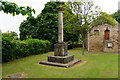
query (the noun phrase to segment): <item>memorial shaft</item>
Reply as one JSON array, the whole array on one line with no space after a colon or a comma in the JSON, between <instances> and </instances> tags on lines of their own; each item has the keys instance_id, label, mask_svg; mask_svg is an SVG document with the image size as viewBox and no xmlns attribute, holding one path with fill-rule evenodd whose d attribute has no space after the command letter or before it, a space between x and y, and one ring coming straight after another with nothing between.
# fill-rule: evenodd
<instances>
[{"instance_id":1,"label":"memorial shaft","mask_svg":"<svg viewBox=\"0 0 120 80\"><path fill-rule=\"evenodd\" d=\"M58 30L58 42L63 42L63 15L62 10L59 10L58 13L58 19L59 23Z\"/></svg>"},{"instance_id":2,"label":"memorial shaft","mask_svg":"<svg viewBox=\"0 0 120 80\"><path fill-rule=\"evenodd\" d=\"M67 45L63 40L63 15L62 11L64 10L62 6L62 4L63 3L59 2L59 8L57 8L58 10L58 43L54 45L54 52L55 54L53 55L58 56L67 56Z\"/></svg>"}]
</instances>

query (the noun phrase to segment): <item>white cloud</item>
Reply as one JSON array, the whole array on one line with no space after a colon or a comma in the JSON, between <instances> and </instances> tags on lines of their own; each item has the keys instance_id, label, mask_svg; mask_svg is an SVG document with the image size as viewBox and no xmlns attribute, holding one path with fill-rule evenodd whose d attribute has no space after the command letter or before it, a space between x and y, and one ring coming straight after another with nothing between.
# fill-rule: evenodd
<instances>
[{"instance_id":1,"label":"white cloud","mask_svg":"<svg viewBox=\"0 0 120 80\"><path fill-rule=\"evenodd\" d=\"M107 12L109 14L111 14L117 11L118 9L118 3L120 0L93 0L95 5L99 5L97 6L101 7L102 11Z\"/></svg>"}]
</instances>

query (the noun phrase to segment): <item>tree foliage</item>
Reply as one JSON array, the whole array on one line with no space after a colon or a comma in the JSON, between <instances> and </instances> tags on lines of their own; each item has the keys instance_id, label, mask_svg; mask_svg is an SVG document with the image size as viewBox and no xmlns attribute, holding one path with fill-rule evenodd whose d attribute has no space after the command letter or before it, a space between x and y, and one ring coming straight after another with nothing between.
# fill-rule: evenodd
<instances>
[{"instance_id":1,"label":"tree foliage","mask_svg":"<svg viewBox=\"0 0 120 80\"><path fill-rule=\"evenodd\" d=\"M58 4L54 2L49 2L45 4L45 8L43 9L41 14L36 17L38 18L36 18L38 22L37 24L39 36L40 36L40 39L47 40L48 40L53 43L56 43L58 39L58 14L57 7L58 9Z\"/></svg>"},{"instance_id":2,"label":"tree foliage","mask_svg":"<svg viewBox=\"0 0 120 80\"><path fill-rule=\"evenodd\" d=\"M117 24L115 23L113 18L108 15L108 14L104 12L100 12L100 8L98 6L94 6L93 2L89 0L83 0L85 1L81 0L80 2L75 2L77 1L73 0L73 2L69 2L66 4L68 4L70 8L76 16L76 19L74 19L76 23L76 26L73 30L76 32L78 32L78 35L79 33L83 42L83 49L82 53L84 56L84 45L85 39L87 35L91 30L92 28L98 25L104 24L108 24L114 26Z\"/></svg>"},{"instance_id":3,"label":"tree foliage","mask_svg":"<svg viewBox=\"0 0 120 80\"><path fill-rule=\"evenodd\" d=\"M118 11L110 15L114 18L114 19L120 23L120 10L118 10Z\"/></svg>"},{"instance_id":4,"label":"tree foliage","mask_svg":"<svg viewBox=\"0 0 120 80\"><path fill-rule=\"evenodd\" d=\"M48 40L53 43L53 44L58 42L58 12L57 7L58 9L58 4L54 2L49 2L45 4L45 8L42 11L37 17L32 20L34 21L30 21L31 18L28 19L21 23L20 27L19 31L20 29L20 36L21 40L27 39L26 38L27 36L31 36L32 38L36 38L44 40ZM70 6L66 6L64 2L63 5L64 9L65 7L65 11L63 11L64 27L64 39L65 41L69 41L69 40L73 41L73 42L77 40L76 38L77 35L71 30L74 26L75 20L73 23L72 19L73 21L75 16L72 12L69 7ZM73 37L75 38L72 38Z\"/></svg>"},{"instance_id":5,"label":"tree foliage","mask_svg":"<svg viewBox=\"0 0 120 80\"><path fill-rule=\"evenodd\" d=\"M94 26L105 24L108 24L114 26L116 25L114 18L113 18L105 12L100 12L100 15L96 18L98 19L94 20L95 21L91 24Z\"/></svg>"},{"instance_id":6,"label":"tree foliage","mask_svg":"<svg viewBox=\"0 0 120 80\"><path fill-rule=\"evenodd\" d=\"M19 31L20 29L20 39L22 40L26 39L27 36L31 36L32 38L36 38L44 40L48 40L54 43L57 41L57 30L58 24L57 11L56 9L58 5L56 3L52 2L48 2L45 6L45 8L41 11L43 12L39 14L36 18L32 17L33 18L27 18L27 20L25 20L25 21L21 23L20 27Z\"/></svg>"},{"instance_id":7,"label":"tree foliage","mask_svg":"<svg viewBox=\"0 0 120 80\"><path fill-rule=\"evenodd\" d=\"M9 32L9 31L5 33L2 33L2 38L10 41L18 39L18 36L16 32L13 31Z\"/></svg>"},{"instance_id":8,"label":"tree foliage","mask_svg":"<svg viewBox=\"0 0 120 80\"><path fill-rule=\"evenodd\" d=\"M73 30L79 34L80 34L81 38L83 42L83 52L82 52L84 55L84 44L85 38L90 30L91 30L92 27L90 27L91 23L96 19L99 13L99 7L98 6L94 6L93 2L92 1L84 0L85 1L81 0L80 2L75 2L77 1L73 0L73 2L68 2L67 5L69 5L70 8L76 16L77 17L73 20L76 20L76 26ZM78 38L79 40L79 35Z\"/></svg>"},{"instance_id":9,"label":"tree foliage","mask_svg":"<svg viewBox=\"0 0 120 80\"><path fill-rule=\"evenodd\" d=\"M36 19L33 17L28 17L26 21L25 19L21 24L19 29L20 33L20 39L23 40L24 40L31 37L32 34L32 38L36 38L40 37L35 33L37 33L36 30L36 26L35 26L37 23ZM37 35L37 37L35 36Z\"/></svg>"},{"instance_id":10,"label":"tree foliage","mask_svg":"<svg viewBox=\"0 0 120 80\"><path fill-rule=\"evenodd\" d=\"M73 13L69 6L66 4L62 6L64 7L62 8L66 9L63 11L63 25L64 29L63 27L64 31L64 41L68 42L69 41L74 42L78 42L78 38L79 34L74 30L76 27L76 15L74 14ZM74 38L73 39L73 37L74 37Z\"/></svg>"},{"instance_id":11,"label":"tree foliage","mask_svg":"<svg viewBox=\"0 0 120 80\"><path fill-rule=\"evenodd\" d=\"M6 1L0 1L0 11L4 11L3 12L8 14L9 13L13 15L13 16L18 15L21 13L22 15L26 15L27 13L28 16L32 16L32 11L35 15L35 10L28 6L26 7L22 6L18 7L19 6L15 3L10 2Z\"/></svg>"}]
</instances>

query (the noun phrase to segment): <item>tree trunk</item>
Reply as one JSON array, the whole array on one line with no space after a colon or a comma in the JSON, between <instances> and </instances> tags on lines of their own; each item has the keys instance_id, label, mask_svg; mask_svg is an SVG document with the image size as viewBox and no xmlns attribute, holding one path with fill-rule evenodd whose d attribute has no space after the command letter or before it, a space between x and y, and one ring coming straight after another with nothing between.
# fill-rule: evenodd
<instances>
[{"instance_id":1,"label":"tree trunk","mask_svg":"<svg viewBox=\"0 0 120 80\"><path fill-rule=\"evenodd\" d=\"M84 55L84 42L83 40L82 47L82 55Z\"/></svg>"}]
</instances>

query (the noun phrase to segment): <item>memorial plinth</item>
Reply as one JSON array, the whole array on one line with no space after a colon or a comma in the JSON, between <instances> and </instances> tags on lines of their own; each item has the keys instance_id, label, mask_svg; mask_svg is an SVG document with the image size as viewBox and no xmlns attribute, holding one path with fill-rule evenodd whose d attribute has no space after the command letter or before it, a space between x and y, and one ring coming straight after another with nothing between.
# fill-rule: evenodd
<instances>
[{"instance_id":1,"label":"memorial plinth","mask_svg":"<svg viewBox=\"0 0 120 80\"><path fill-rule=\"evenodd\" d=\"M58 15L58 20L59 24L58 27L59 25L58 30L58 43L54 45L54 55L48 56L48 60L47 61L43 61L39 63L42 64L56 66L65 67L69 67L76 63L80 62L80 60L76 59L74 59L74 55L68 55L67 53L67 49L68 45L67 44L63 42L63 16L62 12L64 9L62 7L62 3L59 2Z\"/></svg>"},{"instance_id":2,"label":"memorial plinth","mask_svg":"<svg viewBox=\"0 0 120 80\"><path fill-rule=\"evenodd\" d=\"M51 55L53 56L48 56L48 61L51 62L63 63L64 64L69 62L73 60L74 60L74 56L73 55L63 56L57 56Z\"/></svg>"},{"instance_id":3,"label":"memorial plinth","mask_svg":"<svg viewBox=\"0 0 120 80\"><path fill-rule=\"evenodd\" d=\"M68 45L63 42L62 43L58 43L54 45L54 56L67 56L67 49Z\"/></svg>"}]
</instances>

